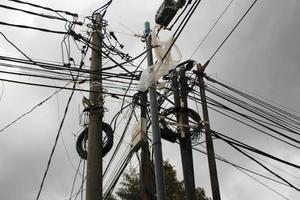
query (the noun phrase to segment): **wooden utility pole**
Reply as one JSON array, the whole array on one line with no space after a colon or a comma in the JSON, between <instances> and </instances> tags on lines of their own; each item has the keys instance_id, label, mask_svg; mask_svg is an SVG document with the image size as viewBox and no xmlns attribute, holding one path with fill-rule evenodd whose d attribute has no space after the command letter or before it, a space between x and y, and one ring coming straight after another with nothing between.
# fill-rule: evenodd
<instances>
[{"instance_id":1,"label":"wooden utility pole","mask_svg":"<svg viewBox=\"0 0 300 200\"><path fill-rule=\"evenodd\" d=\"M141 171L140 175L141 185L141 194L142 200L154 200L154 192L153 187L154 187L152 170L151 167L150 155L149 148L148 136L147 131L147 101L147 92L141 92L140 96L141 116L141 137L142 141L141 148Z\"/></svg>"},{"instance_id":2,"label":"wooden utility pole","mask_svg":"<svg viewBox=\"0 0 300 200\"><path fill-rule=\"evenodd\" d=\"M86 200L102 200L102 135L102 126L103 110L102 77L101 73L102 63L102 30L102 19L100 14L95 14L94 19L93 31L92 36L92 52L91 65L90 86L90 90L91 90L89 98L91 104L90 109L89 123L88 136L88 144L87 167L87 172L86 195Z\"/></svg>"},{"instance_id":3,"label":"wooden utility pole","mask_svg":"<svg viewBox=\"0 0 300 200\"><path fill-rule=\"evenodd\" d=\"M175 72L172 78L172 86L174 97L175 107L180 109L177 115L176 114L178 124L179 124L177 129L179 132L179 140L182 164L184 180L185 190L185 195L187 200L196 200L196 197L193 162L191 140L189 128L189 121L188 116L186 111L188 107L187 98L188 92L188 88L186 74L186 69L180 66L179 75L178 77L177 72ZM179 76L179 81L178 79Z\"/></svg>"},{"instance_id":4,"label":"wooden utility pole","mask_svg":"<svg viewBox=\"0 0 300 200\"><path fill-rule=\"evenodd\" d=\"M194 71L198 77L199 84L200 90L201 100L203 115L205 134L206 140L206 144L208 161L211 184L211 185L213 200L221 200L219 188L218 178L216 165L214 149L212 137L209 120L207 105L205 90L204 80L203 79L204 71L205 69L208 64L208 62L202 66L201 64L197 64L197 71Z\"/></svg>"},{"instance_id":5,"label":"wooden utility pole","mask_svg":"<svg viewBox=\"0 0 300 200\"><path fill-rule=\"evenodd\" d=\"M159 124L159 117L157 101L156 92L156 84L152 84L149 89L150 103L151 121L153 140L153 145L152 143L154 155L154 166L156 185L156 192L157 200L165 200L166 198L165 180L163 164L162 147L161 140L161 136ZM148 66L151 66L153 63L152 49L150 33L151 32L150 28L150 24L149 22L145 22L145 33L147 50L147 60Z\"/></svg>"}]
</instances>

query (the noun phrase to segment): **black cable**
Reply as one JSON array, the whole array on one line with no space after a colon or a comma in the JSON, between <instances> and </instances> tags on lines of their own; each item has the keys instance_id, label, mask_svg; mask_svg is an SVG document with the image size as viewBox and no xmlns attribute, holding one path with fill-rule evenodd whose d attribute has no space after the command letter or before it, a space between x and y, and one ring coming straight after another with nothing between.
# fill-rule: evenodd
<instances>
[{"instance_id":1,"label":"black cable","mask_svg":"<svg viewBox=\"0 0 300 200\"><path fill-rule=\"evenodd\" d=\"M21 115L10 123L4 127L0 130L0 133L7 129L8 128L12 125L14 124L24 117L32 112L38 107L42 105L49 100L55 95L63 89L64 88L61 88L55 91L55 92L45 99L36 105L28 111ZM65 87L69 84L69 82L66 86L65 84Z\"/></svg>"},{"instance_id":2,"label":"black cable","mask_svg":"<svg viewBox=\"0 0 300 200\"><path fill-rule=\"evenodd\" d=\"M66 81L71 81L74 79L70 78L66 78L51 76L42 75L32 74L22 73L18 72L14 72L4 71L0 70L0 73L15 75L21 76L25 76L32 77L41 78L53 80ZM79 79L78 81L80 82L81 80ZM0 65L1 66L2 66L1 62Z\"/></svg>"},{"instance_id":3,"label":"black cable","mask_svg":"<svg viewBox=\"0 0 300 200\"><path fill-rule=\"evenodd\" d=\"M0 33L8 43L9 43L16 49L25 57L30 61L35 64L35 62L28 56L20 49L12 42L1 32Z\"/></svg>"},{"instance_id":4,"label":"black cable","mask_svg":"<svg viewBox=\"0 0 300 200\"><path fill-rule=\"evenodd\" d=\"M251 5L240 19L238 22L233 28L223 41L215 51L210 58L209 60L210 62L213 58L221 48L228 39L239 25L249 12L253 7L257 1L258 0L254 0L252 4Z\"/></svg>"},{"instance_id":5,"label":"black cable","mask_svg":"<svg viewBox=\"0 0 300 200\"><path fill-rule=\"evenodd\" d=\"M277 125L284 127L287 130L298 135L300 135L300 133L297 132L289 128L284 126L284 125L279 122L277 122L271 119L267 118L261 114L257 112L257 109L255 110L248 108L247 109L248 104L244 104L244 105L239 104L233 100L228 98L226 98L226 96L219 94L215 92L211 89L207 88L207 91L213 94L230 102L241 107L246 110L266 119ZM295 142L300 144L300 141L289 136L280 132L265 125L257 121L253 120L251 121L255 121L258 124L282 136ZM225 106L226 109L233 111L234 110L232 109L228 108L230 107ZM234 112L238 112L236 111L234 111Z\"/></svg>"},{"instance_id":6,"label":"black cable","mask_svg":"<svg viewBox=\"0 0 300 200\"><path fill-rule=\"evenodd\" d=\"M266 157L270 159L275 160L277 161L285 164L295 168L300 169L300 166L296 164L291 163L282 159L278 158L267 153L257 149L253 147L241 142L227 136L225 136L225 135L215 131L212 131L213 135L217 138L221 139L226 142L232 145L238 146L240 147L248 150Z\"/></svg>"},{"instance_id":7,"label":"black cable","mask_svg":"<svg viewBox=\"0 0 300 200\"><path fill-rule=\"evenodd\" d=\"M180 18L186 10L190 4L192 2L190 1L189 1L181 12L174 21L172 25L168 28L165 29L170 30L172 30L173 26L177 23Z\"/></svg>"},{"instance_id":8,"label":"black cable","mask_svg":"<svg viewBox=\"0 0 300 200\"><path fill-rule=\"evenodd\" d=\"M252 105L233 96L225 92L224 91L212 86L206 88L207 91L227 101L236 105L265 119L277 125L278 126L280 126L286 130L296 134L300 136L300 132L298 132L291 129L295 129L299 131L300 131L300 128L290 122L286 121L286 117L284 117L280 116L269 109L267 109L273 112L273 113L267 111Z\"/></svg>"},{"instance_id":9,"label":"black cable","mask_svg":"<svg viewBox=\"0 0 300 200\"><path fill-rule=\"evenodd\" d=\"M99 93L98 91L86 90L84 89L70 88L57 86L49 85L42 84L32 83L25 82L12 80L6 79L1 79L0 77L0 81L10 82L15 83L27 85L36 86L42 87L55 88L66 90L79 91L88 92L92 92ZM106 94L114 96L120 96L133 97L133 96L121 94L116 93L106 92L102 91L104 92L101 93Z\"/></svg>"},{"instance_id":10,"label":"black cable","mask_svg":"<svg viewBox=\"0 0 300 200\"><path fill-rule=\"evenodd\" d=\"M74 177L71 189L71 191L70 195L69 200L71 200L71 198L72 198L75 185L76 180L77 178L77 174L78 176L80 166L82 161L82 159L80 159L79 162L75 175L75 177Z\"/></svg>"},{"instance_id":11,"label":"black cable","mask_svg":"<svg viewBox=\"0 0 300 200\"><path fill-rule=\"evenodd\" d=\"M219 138L221 139L227 143L241 153L247 157L255 162L268 171L278 178L285 182L286 183L291 187L300 192L300 189L296 187L284 178L279 175L271 170L260 162L248 154L243 151L235 145L232 143L225 140L223 139L225 138Z\"/></svg>"},{"instance_id":12,"label":"black cable","mask_svg":"<svg viewBox=\"0 0 300 200\"><path fill-rule=\"evenodd\" d=\"M300 147L297 146L278 137L271 134L256 127L240 120L241 119L235 118L217 109L215 109L211 107L208 107L211 109L215 111L216 112L218 112L236 121L243 124L256 130L269 136L282 142L298 149L300 149Z\"/></svg>"},{"instance_id":13,"label":"black cable","mask_svg":"<svg viewBox=\"0 0 300 200\"><path fill-rule=\"evenodd\" d=\"M47 7L31 3L18 0L7 0L10 1L17 3L24 4L39 8L43 9L57 13L63 13L67 15L73 16L74 17L78 17L78 14L67 11L61 10L57 10Z\"/></svg>"},{"instance_id":14,"label":"black cable","mask_svg":"<svg viewBox=\"0 0 300 200\"><path fill-rule=\"evenodd\" d=\"M112 2L112 0L109 1L104 5L97 9L92 13L92 21L94 21L94 16L97 12L101 13L99 12L105 12L102 14L102 18L103 18L105 14L107 9L110 5Z\"/></svg>"},{"instance_id":15,"label":"black cable","mask_svg":"<svg viewBox=\"0 0 300 200\"><path fill-rule=\"evenodd\" d=\"M289 120L288 117L290 117L282 113L279 113L271 108L269 108L264 104L260 102L259 103L253 102L255 103L262 107L266 109L268 109L269 113L261 108L259 108L237 98L232 95L231 95L216 87L209 85L210 86L206 89L211 91L208 91L215 94L219 94L224 99L239 106L248 111L250 111L261 117L262 117L275 124L282 127L286 130L296 134L300 136L300 132L299 132L293 130L291 129L296 129L300 131L300 127L296 126L300 123L293 120ZM248 100L253 101L252 99L244 97Z\"/></svg>"},{"instance_id":16,"label":"black cable","mask_svg":"<svg viewBox=\"0 0 300 200\"><path fill-rule=\"evenodd\" d=\"M51 73L59 75L70 75L69 73L59 72L57 70L61 71L65 71L80 72L81 74L78 76L83 77L84 77L88 80L89 79L88 75L95 74L99 74L100 72L90 72L92 71L86 69L72 68L69 66L65 64L66 65L61 65L50 63L40 62L36 61L32 61L23 59L15 58L10 57L0 56L0 60L4 60L6 61L19 63L23 64L36 65L43 68L44 69L39 69L26 67L22 65L17 65L7 64L1 63L4 65L8 67L16 67L16 68L42 72ZM109 78L115 78L126 79L131 80L133 76L133 80L138 80L139 75L137 75L141 72L137 71L136 70L136 74L130 73L132 74L126 73L117 73L105 72L101 72L104 77L103 76L103 80L105 80ZM86 74L86 76L82 75L82 74Z\"/></svg>"},{"instance_id":17,"label":"black cable","mask_svg":"<svg viewBox=\"0 0 300 200\"><path fill-rule=\"evenodd\" d=\"M106 176L108 170L116 155L124 139L125 133L126 133L130 123L133 115L133 111L132 111L126 124L120 139L112 155L112 156L109 161L104 171L103 176L103 177Z\"/></svg>"},{"instance_id":18,"label":"black cable","mask_svg":"<svg viewBox=\"0 0 300 200\"><path fill-rule=\"evenodd\" d=\"M242 91L227 85L226 84L216 80L206 75L205 78L209 81L217 84L247 99L267 109L269 109L271 110L277 114L285 118L289 118L293 123L300 124L299 122L295 121L296 120L300 121L300 117L299 117L288 112L275 106L257 98L246 93Z\"/></svg>"},{"instance_id":19,"label":"black cable","mask_svg":"<svg viewBox=\"0 0 300 200\"><path fill-rule=\"evenodd\" d=\"M119 179L126 168L133 154L133 153L131 150L129 153L124 160L124 161L121 165L118 172L115 174L115 178L114 179L110 185L107 191L105 192L104 193L104 200L107 200L109 196L110 196L114 189Z\"/></svg>"},{"instance_id":20,"label":"black cable","mask_svg":"<svg viewBox=\"0 0 300 200\"><path fill-rule=\"evenodd\" d=\"M35 30L45 32L58 34L62 34L64 35L66 34L71 35L72 33L70 32L58 31L42 28L30 26L17 24L13 24L0 21L0 25L9 26L18 28L27 29Z\"/></svg>"},{"instance_id":21,"label":"black cable","mask_svg":"<svg viewBox=\"0 0 300 200\"><path fill-rule=\"evenodd\" d=\"M8 9L16 11L24 12L24 13L33 15L46 18L50 19L54 19L67 22L69 21L67 19L54 16L42 14L26 10L13 7L5 5L0 4L0 7L6 9ZM74 23L78 23L76 22L71 22Z\"/></svg>"},{"instance_id":22,"label":"black cable","mask_svg":"<svg viewBox=\"0 0 300 200\"><path fill-rule=\"evenodd\" d=\"M32 72L44 74L51 74L51 76L50 77L59 79L64 80L60 77L69 77L70 75L69 73L61 72L66 70L59 70L61 71L53 70L47 70L44 68L42 69L38 68L40 69L29 67L28 67L21 65L12 64L4 63L0 63L0 66L11 68L17 68L19 72L19 69L23 71L28 71L27 74L16 73L22 75L26 75L30 76L33 74L31 74ZM87 80L90 78L88 77L90 76L81 74L78 76L82 78L82 81ZM41 77L46 76L44 75L37 75ZM75 72L79 72L76 70L74 70ZM71 68L70 70L72 71L74 71ZM7 73L11 73L9 72L4 72Z\"/></svg>"},{"instance_id":23,"label":"black cable","mask_svg":"<svg viewBox=\"0 0 300 200\"><path fill-rule=\"evenodd\" d=\"M148 56L145 56L140 63L139 63L134 71L134 73L135 73L145 60L147 57ZM125 92L125 96L126 95L130 88L134 79L133 80L133 76L132 79L131 79L127 89ZM125 102L125 97L124 95L123 100L121 106L121 111L123 107Z\"/></svg>"},{"instance_id":24,"label":"black cable","mask_svg":"<svg viewBox=\"0 0 300 200\"><path fill-rule=\"evenodd\" d=\"M244 167L229 161L222 157L216 154L215 153L216 159L217 160L223 162L232 166L238 169L249 172L256 175L269 180L280 184L285 186L289 186L288 184L281 182L275 179L269 177L260 173L256 172L255 171ZM201 150L194 147L193 146L193 150L194 150L200 153L207 155L207 153L206 152Z\"/></svg>"},{"instance_id":25,"label":"black cable","mask_svg":"<svg viewBox=\"0 0 300 200\"><path fill-rule=\"evenodd\" d=\"M227 11L229 7L230 7L234 0L231 0L219 16L218 18L213 25L209 30L207 33L200 42L199 44L190 57L191 58L192 58L204 42L206 40L209 35L213 30L220 20L224 15Z\"/></svg>"},{"instance_id":26,"label":"black cable","mask_svg":"<svg viewBox=\"0 0 300 200\"><path fill-rule=\"evenodd\" d=\"M40 185L38 193L36 197L36 200L40 199L39 198L44 185L45 180L49 170L52 159L53 156L56 148L57 144L61 131L62 128L68 111L71 100L73 96L75 90L72 90L72 91L67 102L67 104L65 108L64 114L61 122L56 136L54 144L51 151L50 156L47 163L46 169L43 176L42 181ZM76 85L76 83L73 84L73 89L75 89Z\"/></svg>"}]
</instances>

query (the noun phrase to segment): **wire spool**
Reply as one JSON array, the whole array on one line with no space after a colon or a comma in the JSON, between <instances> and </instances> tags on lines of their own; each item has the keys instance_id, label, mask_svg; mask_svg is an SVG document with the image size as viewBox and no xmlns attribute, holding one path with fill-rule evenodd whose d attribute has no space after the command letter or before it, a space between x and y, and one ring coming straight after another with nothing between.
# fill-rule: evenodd
<instances>
[{"instance_id":1,"label":"wire spool","mask_svg":"<svg viewBox=\"0 0 300 200\"><path fill-rule=\"evenodd\" d=\"M77 152L81 158L86 160L87 158L87 153L88 153L85 147L86 147L86 143L88 139L88 127L86 127L80 134L77 139L76 144L76 148ZM102 157L104 157L111 149L113 145L113 141L114 137L113 133L114 133L110 125L106 123L102 122L102 127L104 132L105 132L107 140L103 143Z\"/></svg>"},{"instance_id":2,"label":"wire spool","mask_svg":"<svg viewBox=\"0 0 300 200\"><path fill-rule=\"evenodd\" d=\"M201 123L201 118L197 112L192 109L188 108L185 109L181 108L172 107L167 109L160 114L161 118L160 119L160 123L162 127L161 129L162 137L163 138L171 142L175 142L177 138L178 139L179 139L179 135L177 132L177 128L178 124L177 121L176 116L181 113L186 113L190 119L189 122L190 131L190 135L192 139L199 139L199 136L203 127Z\"/></svg>"}]
</instances>

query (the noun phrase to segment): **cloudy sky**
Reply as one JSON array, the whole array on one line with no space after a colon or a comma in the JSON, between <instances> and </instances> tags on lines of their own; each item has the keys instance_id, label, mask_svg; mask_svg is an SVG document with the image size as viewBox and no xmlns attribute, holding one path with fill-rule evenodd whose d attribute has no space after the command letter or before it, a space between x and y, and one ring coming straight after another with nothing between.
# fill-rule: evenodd
<instances>
[{"instance_id":1,"label":"cloudy sky","mask_svg":"<svg viewBox=\"0 0 300 200\"><path fill-rule=\"evenodd\" d=\"M266 100L276 105L280 105L295 114L300 115L299 97L300 91L299 66L300 56L300 2L295 0L260 0L254 7L210 63L207 72L211 76ZM70 91L60 93L12 126L0 133L0 199L7 200L22 199L26 200L35 199L46 165L64 110ZM61 200L68 199L79 158L75 150L75 137L81 130L79 123L79 115L82 110L82 95L89 96L85 93L75 92L62 132L62 137L59 141L40 199ZM115 31L119 39L125 46L124 51L134 56L143 51L144 45L139 38L134 37L133 34L142 34L145 21L149 21L153 26L155 13L162 0L114 0L106 15L110 30ZM4 26L0 26L0 31L31 58L39 60L62 62L61 49L62 35L53 34ZM27 86L5 82L1 82L0 87L1 96L0 105L2 116L0 122L1 129L53 93L54 89ZM284 198L231 166L217 162L222 200L239 200L266 199L279 200ZM208 31L230 0L203 0L178 39L177 44L183 56L183 60L189 59L199 43ZM286 160L300 165L299 151L257 134L252 134L253 131L211 112L211 123L213 128ZM192 58L203 64L209 58L253 1L249 0L235 0L231 6L201 47ZM66 10L78 13L81 21L85 16L90 16L93 11L103 5L106 1L76 0L30 0L30 2L62 10ZM3 9L0 10L0 21L15 24L22 24L64 31L64 23ZM258 171L264 170L220 141L215 141L216 153L231 161ZM206 156L194 152L195 177L197 186L202 186L210 197L211 195ZM168 159L176 168L179 178L182 179L179 147L175 145L163 142L164 159ZM291 200L299 199L299 192L288 187L257 177L262 182ZM0 56L24 57L0 36ZM267 161L295 176L284 174L286 178L300 188L300 171L269 161ZM105 120L109 121L118 109L119 103L111 102L107 104L108 112L105 113ZM36 82L41 80L31 78L8 75L0 73L0 78ZM41 12L45 11L3 0L0 4ZM78 62L80 58L75 45L72 45L71 55ZM167 39L173 33L165 31L161 34L163 39ZM130 134L125 139L122 150L128 146L130 139ZM85 25L75 30L82 33L88 29ZM129 115L123 112L122 118L125 122ZM58 83L51 81L39 82L53 85ZM138 163L134 158L131 164L134 168ZM115 141L118 141L121 132L117 132ZM104 166L109 159L109 155L104 160ZM8 68L1 67L1 71Z\"/></svg>"}]
</instances>

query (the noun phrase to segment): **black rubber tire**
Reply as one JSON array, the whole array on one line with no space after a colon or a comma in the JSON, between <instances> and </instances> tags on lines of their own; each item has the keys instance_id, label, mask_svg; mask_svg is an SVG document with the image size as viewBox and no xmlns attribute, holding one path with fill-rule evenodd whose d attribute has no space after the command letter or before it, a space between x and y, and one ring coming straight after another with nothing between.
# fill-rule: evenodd
<instances>
[{"instance_id":1,"label":"black rubber tire","mask_svg":"<svg viewBox=\"0 0 300 200\"><path fill-rule=\"evenodd\" d=\"M102 125L103 131L105 132L107 139L106 143L103 144L103 148L102 157L104 157L111 149L113 145L114 139L114 133L110 125L106 123L103 122ZM87 138L88 140L87 134L88 136L88 127L86 127L80 134L77 139L76 144L76 148L77 152L81 158L86 160L87 158L87 154L88 152L84 148Z\"/></svg>"}]
</instances>

